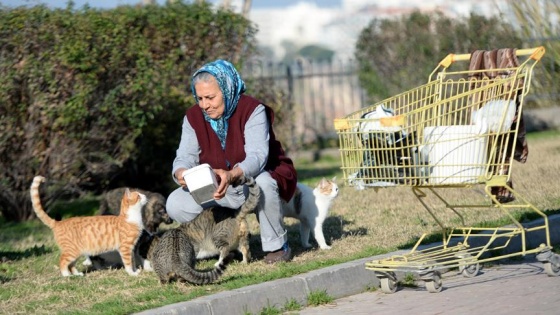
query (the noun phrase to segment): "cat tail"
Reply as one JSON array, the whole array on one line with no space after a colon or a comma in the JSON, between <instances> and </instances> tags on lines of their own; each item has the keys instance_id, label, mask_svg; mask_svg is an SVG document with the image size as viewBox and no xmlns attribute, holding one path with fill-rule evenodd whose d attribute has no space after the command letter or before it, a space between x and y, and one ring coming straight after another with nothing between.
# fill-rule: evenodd
<instances>
[{"instance_id":1,"label":"cat tail","mask_svg":"<svg viewBox=\"0 0 560 315\"><path fill-rule=\"evenodd\" d=\"M227 266L233 259L233 254L230 254L223 259L220 263L211 270L207 271L199 271L192 267L187 260L188 260L185 255L181 255L181 259L183 260L182 265L183 267L179 269L178 275L185 280L190 283L200 285L209 284L214 282L218 280L226 270Z\"/></svg>"},{"instance_id":2,"label":"cat tail","mask_svg":"<svg viewBox=\"0 0 560 315\"><path fill-rule=\"evenodd\" d=\"M52 229L56 225L56 221L48 216L48 215L43 208L41 204L39 189L40 184L46 180L43 176L35 176L31 185L30 190L31 199L33 208L38 218L47 226Z\"/></svg>"},{"instance_id":3,"label":"cat tail","mask_svg":"<svg viewBox=\"0 0 560 315\"><path fill-rule=\"evenodd\" d=\"M241 179L248 188L248 195L238 214L236 218L238 221L245 220L248 214L252 213L256 209L260 202L261 194L261 190L256 181L253 177L245 177Z\"/></svg>"}]
</instances>

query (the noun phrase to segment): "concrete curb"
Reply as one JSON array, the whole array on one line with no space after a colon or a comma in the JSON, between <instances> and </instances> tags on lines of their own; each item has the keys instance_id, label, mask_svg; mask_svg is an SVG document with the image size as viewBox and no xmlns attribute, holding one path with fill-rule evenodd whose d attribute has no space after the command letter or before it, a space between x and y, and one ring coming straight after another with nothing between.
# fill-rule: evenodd
<instances>
[{"instance_id":1,"label":"concrete curb","mask_svg":"<svg viewBox=\"0 0 560 315\"><path fill-rule=\"evenodd\" d=\"M307 305L307 297L310 293L325 290L327 294L335 299L361 293L370 288L379 286L379 281L373 272L365 269L364 264L369 261L376 260L389 256L409 252L406 250L357 260L313 271L292 277L249 286L198 298L190 301L173 304L158 308L136 313L140 315L173 314L192 314L203 315L260 313L264 308L271 307L282 309L287 302L294 300L303 305ZM552 244L560 244L560 215L549 216L549 233ZM544 232L540 233L532 233L528 239L528 247L535 248L540 244L546 242ZM507 248L512 251L519 251L521 243L517 241L511 243ZM523 226L542 225L544 220L540 219Z\"/></svg>"}]
</instances>

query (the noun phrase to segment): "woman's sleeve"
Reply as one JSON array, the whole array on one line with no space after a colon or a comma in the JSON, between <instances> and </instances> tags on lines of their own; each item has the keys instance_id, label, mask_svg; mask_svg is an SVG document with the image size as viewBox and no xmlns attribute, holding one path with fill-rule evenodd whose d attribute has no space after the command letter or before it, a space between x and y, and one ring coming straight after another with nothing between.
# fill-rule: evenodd
<instances>
[{"instance_id":1,"label":"woman's sleeve","mask_svg":"<svg viewBox=\"0 0 560 315\"><path fill-rule=\"evenodd\" d=\"M246 176L254 177L261 173L264 169L268 159L269 147L269 141L270 137L269 132L269 125L264 106L260 104L254 111L246 123L244 132L245 142L244 148L246 156L245 160L238 164Z\"/></svg>"},{"instance_id":2,"label":"woman's sleeve","mask_svg":"<svg viewBox=\"0 0 560 315\"><path fill-rule=\"evenodd\" d=\"M188 121L185 115L184 117L182 127L181 140L178 148L176 152L176 156L173 162L172 173L173 178L177 183L177 179L174 176L176 170L180 168L186 168L188 169L198 165L199 161L200 148L195 132L193 128Z\"/></svg>"}]
</instances>

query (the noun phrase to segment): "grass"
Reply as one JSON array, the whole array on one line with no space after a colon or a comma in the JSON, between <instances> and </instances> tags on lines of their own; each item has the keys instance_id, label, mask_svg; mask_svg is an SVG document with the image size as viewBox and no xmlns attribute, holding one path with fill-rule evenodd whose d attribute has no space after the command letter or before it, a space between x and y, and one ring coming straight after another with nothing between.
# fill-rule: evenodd
<instances>
[{"instance_id":1,"label":"grass","mask_svg":"<svg viewBox=\"0 0 560 315\"><path fill-rule=\"evenodd\" d=\"M438 241L439 227L416 199L409 187L395 187L383 189L359 191L341 184L339 197L335 200L324 226L325 236L333 248L327 251L315 248L305 251L299 244L298 221L286 219L290 245L295 256L292 262L271 266L262 262L258 225L254 217L250 216L251 246L254 259L248 266L235 262L228 269L219 283L203 286L179 284L161 285L153 273L143 272L137 277L129 277L124 270L106 270L87 273L85 277L61 278L58 268L59 251L48 228L37 220L17 224L0 222L0 283L0 314L30 313L44 314L128 314L187 300L214 293L290 276L345 262L389 252L399 248L409 248L423 232L431 233L430 241ZM560 207L560 181L556 178L560 172L560 132L529 136L529 158L526 164L514 162L512 175L515 189L531 203L548 214L557 213ZM319 163L303 156L296 156L295 161L301 181L313 187L322 177L342 179L337 154L323 156ZM496 226L509 223L501 212L494 209L460 209L468 226ZM480 185L468 189L447 189L438 191L453 201L464 202L489 202ZM57 205L55 211L65 217L75 213L90 214L97 210L97 199L87 198L73 203ZM457 223L457 217L434 198L427 196L426 201L434 207L439 219L445 223ZM514 215L523 220L533 219L535 215L519 208ZM287 301L283 311L297 309L297 302ZM200 269L212 266L215 259L199 262ZM262 314L277 314L282 311L271 308L263 310Z\"/></svg>"},{"instance_id":2,"label":"grass","mask_svg":"<svg viewBox=\"0 0 560 315\"><path fill-rule=\"evenodd\" d=\"M291 299L285 304L283 309L285 313L286 312L291 312L298 311L302 309L302 305L295 300L296 299Z\"/></svg>"},{"instance_id":3,"label":"grass","mask_svg":"<svg viewBox=\"0 0 560 315\"><path fill-rule=\"evenodd\" d=\"M318 306L320 305L332 303L334 300L334 298L328 295L326 291L327 290L321 290L319 291L311 292L308 297L308 305L313 306Z\"/></svg>"}]
</instances>

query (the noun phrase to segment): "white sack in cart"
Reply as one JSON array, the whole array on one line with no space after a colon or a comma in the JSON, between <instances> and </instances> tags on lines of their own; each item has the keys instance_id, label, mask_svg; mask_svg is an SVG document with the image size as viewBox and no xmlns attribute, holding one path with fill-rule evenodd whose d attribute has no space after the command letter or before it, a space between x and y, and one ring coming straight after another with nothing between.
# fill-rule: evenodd
<instances>
[{"instance_id":1,"label":"white sack in cart","mask_svg":"<svg viewBox=\"0 0 560 315\"><path fill-rule=\"evenodd\" d=\"M362 141L368 137L370 132L379 132L380 134L384 134L388 138L384 139L391 145L398 139L394 139L394 133L401 131L403 129L399 126L385 126L381 124L381 118L393 117L394 113L393 109L385 107L385 104L381 104L376 107L374 111L368 112L362 115L361 119L365 119L369 121L359 123L358 131L362 134ZM406 133L403 131L401 136L405 137Z\"/></svg>"},{"instance_id":2,"label":"white sack in cart","mask_svg":"<svg viewBox=\"0 0 560 315\"><path fill-rule=\"evenodd\" d=\"M381 123L381 118L387 118L394 117L394 112L392 108L387 108L384 104L380 104L373 110L362 115L360 118L366 121L360 123L357 130L361 135L362 144L371 141L371 137L375 137L390 146L394 145L398 142L403 140L407 136L407 132L403 130L401 126L388 126ZM358 190L363 190L366 186L373 187L379 187L396 186L396 182L376 181L365 183L361 178L360 174L361 170L349 175L350 184ZM364 158L364 163L376 164L378 162L369 158ZM367 151L363 154L367 155Z\"/></svg>"},{"instance_id":3,"label":"white sack in cart","mask_svg":"<svg viewBox=\"0 0 560 315\"><path fill-rule=\"evenodd\" d=\"M478 177L484 175L485 169L487 162L487 137L482 135L484 132L480 126L470 125L454 125L450 126L427 126L424 130L424 145L422 149L422 154L426 157L429 162L429 184L453 184L474 183L478 182Z\"/></svg>"},{"instance_id":4,"label":"white sack in cart","mask_svg":"<svg viewBox=\"0 0 560 315\"><path fill-rule=\"evenodd\" d=\"M475 125L480 127L483 133L489 132L496 133L504 133L510 130L514 118L516 106L515 102L512 100L493 100L488 102L478 110L472 112L472 121Z\"/></svg>"}]
</instances>

